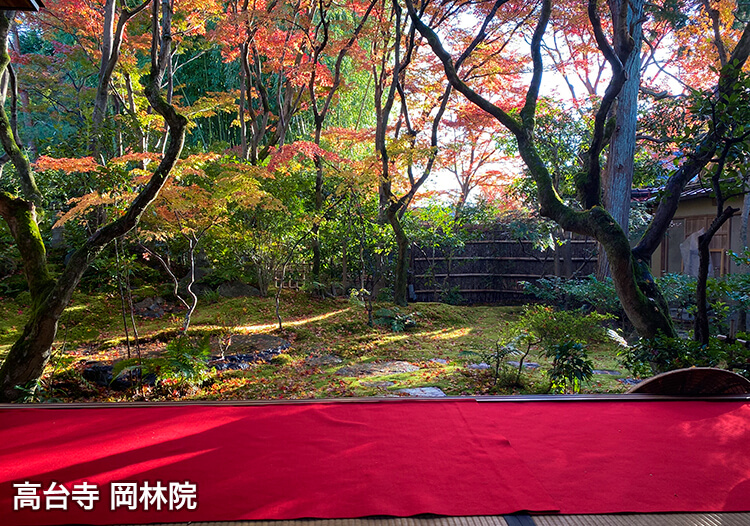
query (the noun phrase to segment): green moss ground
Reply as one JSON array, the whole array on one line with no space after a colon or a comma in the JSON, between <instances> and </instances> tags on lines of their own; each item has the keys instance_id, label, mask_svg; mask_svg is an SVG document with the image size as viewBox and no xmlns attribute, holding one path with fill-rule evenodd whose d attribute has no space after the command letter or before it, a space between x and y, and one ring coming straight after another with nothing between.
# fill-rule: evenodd
<instances>
[{"instance_id":1,"label":"green moss ground","mask_svg":"<svg viewBox=\"0 0 750 526\"><path fill-rule=\"evenodd\" d=\"M139 392L118 392L90 385L80 377L80 367L86 360L115 361L124 355L124 333L119 296L77 294L61 320L57 349L48 368L41 399L68 400L123 400L136 398L157 399L262 399L397 395L396 390L411 387L437 386L449 395L542 393L548 391L549 383L544 373L549 362L534 350L526 360L542 364L542 370L523 371L521 386L510 386L514 371L509 369L497 385L487 370L467 369L467 364L478 359L469 359L461 352L491 349L506 325L514 320L521 310L516 307L479 306L466 307L432 303L412 304L401 312L414 314L418 326L396 334L385 327L368 327L364 309L342 299L318 299L301 292L284 292L281 305L284 328L279 332L275 318L273 298L242 298L200 302L191 323L191 334L220 334L229 324L233 333L267 333L286 338L292 345L283 358L268 364L253 364L244 371L212 372L200 388L164 382L157 388ZM181 312L155 320L137 318L139 334L145 341L143 353L153 356L163 352L165 342L174 337L181 322ZM22 294L17 300L3 300L0 304L0 357L5 355L22 328L28 304ZM341 376L334 373L343 366L361 362L405 361L419 367L419 371L377 376ZM602 343L588 347L596 369L616 369L628 374L617 362L615 344ZM614 376L596 375L592 383L584 386L584 392L620 392L625 389ZM310 366L309 357L324 355L338 356L343 362L328 366ZM367 382L394 382L388 386L368 385Z\"/></svg>"}]
</instances>

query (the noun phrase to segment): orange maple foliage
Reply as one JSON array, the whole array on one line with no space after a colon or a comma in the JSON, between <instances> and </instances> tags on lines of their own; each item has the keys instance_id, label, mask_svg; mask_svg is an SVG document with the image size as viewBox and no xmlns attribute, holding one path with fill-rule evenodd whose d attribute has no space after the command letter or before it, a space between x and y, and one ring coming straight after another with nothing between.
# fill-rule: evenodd
<instances>
[{"instance_id":1,"label":"orange maple foliage","mask_svg":"<svg viewBox=\"0 0 750 526\"><path fill-rule=\"evenodd\" d=\"M67 174L78 173L92 172L100 170L102 166L96 163L92 157L70 158L57 158L41 155L34 164L36 171L61 171Z\"/></svg>"},{"instance_id":2,"label":"orange maple foliage","mask_svg":"<svg viewBox=\"0 0 750 526\"><path fill-rule=\"evenodd\" d=\"M690 3L690 15L686 24L674 32L674 55L673 64L677 69L680 79L688 86L694 89L709 89L715 85L718 79L718 71L721 67L720 57L717 46L711 17L706 8L706 3L713 10L718 21L720 37L726 49L733 50L742 32L741 28L735 25L735 11L737 7L737 2L730 0L713 0L704 2L700 0L695 0Z\"/></svg>"},{"instance_id":3,"label":"orange maple foliage","mask_svg":"<svg viewBox=\"0 0 750 526\"><path fill-rule=\"evenodd\" d=\"M52 228L57 228L74 219L78 219L84 217L86 213L96 208L114 204L120 201L128 202L134 198L135 194L130 193L122 195L117 198L108 193L101 193L96 191L77 198L73 198L68 201L68 205L74 205L66 212L59 214L58 218Z\"/></svg>"},{"instance_id":4,"label":"orange maple foliage","mask_svg":"<svg viewBox=\"0 0 750 526\"><path fill-rule=\"evenodd\" d=\"M267 169L271 172L275 171L286 165L293 159L299 156L312 160L317 156L330 162L341 162L342 158L335 153L326 150L314 143L309 141L296 141L292 143L285 145L280 148L274 148Z\"/></svg>"},{"instance_id":5,"label":"orange maple foliage","mask_svg":"<svg viewBox=\"0 0 750 526\"><path fill-rule=\"evenodd\" d=\"M513 199L507 198L507 189L521 173L515 165L513 158L503 153L498 144L506 133L495 119L472 104L463 101L454 112L452 118L446 119L445 123L446 146L441 155L441 166L454 175L459 190L451 192L457 209L461 208L467 201L472 192L478 193L484 200L493 200L503 196L512 204L511 209L519 206Z\"/></svg>"}]
</instances>

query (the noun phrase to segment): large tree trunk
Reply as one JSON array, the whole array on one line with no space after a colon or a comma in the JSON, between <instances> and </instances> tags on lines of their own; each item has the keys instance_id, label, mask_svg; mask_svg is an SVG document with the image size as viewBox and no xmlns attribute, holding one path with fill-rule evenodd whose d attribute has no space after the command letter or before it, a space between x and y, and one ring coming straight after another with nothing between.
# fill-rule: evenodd
<instances>
[{"instance_id":1,"label":"large tree trunk","mask_svg":"<svg viewBox=\"0 0 750 526\"><path fill-rule=\"evenodd\" d=\"M634 52L628 54L624 67L627 78L619 94L615 115L615 126L611 136L606 169L602 173L602 181L603 199L605 207L627 235L629 231L629 220L636 140L638 94L639 92L641 59L640 52L642 31L641 22L643 7L643 0L630 0L627 21L632 29L631 36L634 42ZM610 275L608 260L605 253L600 255L598 262L597 277L601 279ZM610 0L610 12L618 13L624 0ZM629 43L620 42L621 38L615 38L615 50L620 54ZM612 33L618 37L624 34L616 27ZM613 20L617 22L619 18L614 15Z\"/></svg>"},{"instance_id":2,"label":"large tree trunk","mask_svg":"<svg viewBox=\"0 0 750 526\"><path fill-rule=\"evenodd\" d=\"M101 135L103 122L106 111L109 92L109 83L113 70L114 64L117 60L113 55L115 10L117 4L116 0L106 0L104 11L104 24L102 34L102 52L97 89L94 101L94 105L92 119L92 127L91 148L92 154L95 158L99 156L101 145ZM112 62L112 68L109 67Z\"/></svg>"},{"instance_id":3,"label":"large tree trunk","mask_svg":"<svg viewBox=\"0 0 750 526\"><path fill-rule=\"evenodd\" d=\"M240 140L241 156L242 159L248 159L248 153L247 128L245 121L246 105L246 98L247 82L245 78L246 71L244 67L240 64L240 88L239 111Z\"/></svg>"},{"instance_id":4,"label":"large tree trunk","mask_svg":"<svg viewBox=\"0 0 750 526\"><path fill-rule=\"evenodd\" d=\"M553 220L566 230L595 238L604 249L609 260L615 289L624 311L638 333L644 338L652 338L660 333L672 337L676 335L666 302L658 289L650 272L649 261L635 256L631 250L629 241L623 230L605 209L600 206L596 206L584 211L576 211L566 206L552 186L549 174L533 145L522 138L519 142L519 149L524 160L537 181L542 215Z\"/></svg>"},{"instance_id":5,"label":"large tree trunk","mask_svg":"<svg viewBox=\"0 0 750 526\"><path fill-rule=\"evenodd\" d=\"M311 233L313 258L311 271L313 281L318 282L321 270L321 248L320 239L319 226L317 223L313 225ZM324 200L323 193L324 172L322 159L316 154L314 160L316 170L314 203L316 213L321 214ZM320 146L323 120L321 117L316 117L315 145Z\"/></svg>"},{"instance_id":6,"label":"large tree trunk","mask_svg":"<svg viewBox=\"0 0 750 526\"><path fill-rule=\"evenodd\" d=\"M135 8L131 10L123 9L115 26L116 8L117 4L116 0L107 0L105 4L104 19L104 25L102 35L102 53L98 76L97 90L95 95L92 119L92 131L90 141L90 148L92 155L95 159L100 156L102 148L102 138L103 125L105 121L110 85L115 68L119 60L121 46L127 22L134 16L146 8L151 0L146 0Z\"/></svg>"}]
</instances>

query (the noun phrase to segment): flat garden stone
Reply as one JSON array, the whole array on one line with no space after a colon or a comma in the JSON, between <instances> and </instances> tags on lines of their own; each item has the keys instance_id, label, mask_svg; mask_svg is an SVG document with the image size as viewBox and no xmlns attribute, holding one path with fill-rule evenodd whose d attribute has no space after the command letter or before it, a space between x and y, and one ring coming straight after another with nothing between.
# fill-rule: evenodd
<instances>
[{"instance_id":1,"label":"flat garden stone","mask_svg":"<svg viewBox=\"0 0 750 526\"><path fill-rule=\"evenodd\" d=\"M371 376L384 375L414 372L420 368L406 361L391 361L389 362L378 362L355 364L345 366L336 371L336 374L340 376Z\"/></svg>"},{"instance_id":2,"label":"flat garden stone","mask_svg":"<svg viewBox=\"0 0 750 526\"><path fill-rule=\"evenodd\" d=\"M632 378L618 378L617 381L625 385L635 385L641 382L641 380L637 380Z\"/></svg>"},{"instance_id":3,"label":"flat garden stone","mask_svg":"<svg viewBox=\"0 0 750 526\"><path fill-rule=\"evenodd\" d=\"M604 370L594 369L592 372L595 374L619 376L623 374L621 371L613 370Z\"/></svg>"},{"instance_id":4,"label":"flat garden stone","mask_svg":"<svg viewBox=\"0 0 750 526\"><path fill-rule=\"evenodd\" d=\"M469 369L482 370L490 369L490 365L485 363L472 363L467 366Z\"/></svg>"},{"instance_id":5,"label":"flat garden stone","mask_svg":"<svg viewBox=\"0 0 750 526\"><path fill-rule=\"evenodd\" d=\"M328 354L323 355L311 355L305 359L305 363L308 365L320 367L321 366L327 366L334 365L344 362L339 356Z\"/></svg>"},{"instance_id":6,"label":"flat garden stone","mask_svg":"<svg viewBox=\"0 0 750 526\"><path fill-rule=\"evenodd\" d=\"M449 362L445 359L438 358L434 358L429 360L430 362L440 364L446 364Z\"/></svg>"},{"instance_id":7,"label":"flat garden stone","mask_svg":"<svg viewBox=\"0 0 750 526\"><path fill-rule=\"evenodd\" d=\"M372 381L364 382L364 381L360 383L362 386L372 388L386 388L395 385L395 382L391 381Z\"/></svg>"},{"instance_id":8,"label":"flat garden stone","mask_svg":"<svg viewBox=\"0 0 750 526\"><path fill-rule=\"evenodd\" d=\"M259 334L242 334L234 335L229 349L233 353L247 353L270 351L280 352L289 348L291 343L283 339L269 334L257 333Z\"/></svg>"},{"instance_id":9,"label":"flat garden stone","mask_svg":"<svg viewBox=\"0 0 750 526\"><path fill-rule=\"evenodd\" d=\"M401 393L406 396L423 397L445 397L446 395L440 388L436 387L421 387L417 388L410 388L400 389L396 392Z\"/></svg>"},{"instance_id":10,"label":"flat garden stone","mask_svg":"<svg viewBox=\"0 0 750 526\"><path fill-rule=\"evenodd\" d=\"M532 362L524 362L524 368L529 369L536 369L540 368L540 364ZM520 362L516 361L508 361L507 364L513 367L518 368L520 364Z\"/></svg>"}]
</instances>

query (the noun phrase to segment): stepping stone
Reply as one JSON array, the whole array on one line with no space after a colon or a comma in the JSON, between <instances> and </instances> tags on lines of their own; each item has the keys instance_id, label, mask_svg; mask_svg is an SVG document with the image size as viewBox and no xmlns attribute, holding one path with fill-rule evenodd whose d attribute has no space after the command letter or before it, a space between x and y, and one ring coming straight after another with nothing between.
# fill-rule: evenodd
<instances>
[{"instance_id":1,"label":"stepping stone","mask_svg":"<svg viewBox=\"0 0 750 526\"><path fill-rule=\"evenodd\" d=\"M479 370L483 370L490 369L490 365L489 365L485 363L472 363L474 364L469 364L467 367L471 369Z\"/></svg>"},{"instance_id":2,"label":"stepping stone","mask_svg":"<svg viewBox=\"0 0 750 526\"><path fill-rule=\"evenodd\" d=\"M638 384L642 381L631 378L618 378L617 381L625 385L634 385Z\"/></svg>"},{"instance_id":3,"label":"stepping stone","mask_svg":"<svg viewBox=\"0 0 750 526\"><path fill-rule=\"evenodd\" d=\"M397 390L398 393L402 393L406 396L423 397L445 397L446 395L440 388L434 387L422 387L418 388L409 388L401 389Z\"/></svg>"},{"instance_id":4,"label":"stepping stone","mask_svg":"<svg viewBox=\"0 0 750 526\"><path fill-rule=\"evenodd\" d=\"M361 385L365 387L376 388L386 388L395 385L395 382L389 381L373 381L371 382L361 382Z\"/></svg>"},{"instance_id":5,"label":"stepping stone","mask_svg":"<svg viewBox=\"0 0 750 526\"><path fill-rule=\"evenodd\" d=\"M340 357L333 355L327 354L325 355L318 355L310 356L305 359L305 363L312 366L327 366L334 365L344 362Z\"/></svg>"},{"instance_id":6,"label":"stepping stone","mask_svg":"<svg viewBox=\"0 0 750 526\"><path fill-rule=\"evenodd\" d=\"M350 377L370 374L369 370L357 365L351 365L342 367L335 372L336 375Z\"/></svg>"},{"instance_id":7,"label":"stepping stone","mask_svg":"<svg viewBox=\"0 0 750 526\"><path fill-rule=\"evenodd\" d=\"M619 376L623 374L622 372L614 370L602 370L594 369L592 372L595 374Z\"/></svg>"},{"instance_id":8,"label":"stepping stone","mask_svg":"<svg viewBox=\"0 0 750 526\"><path fill-rule=\"evenodd\" d=\"M447 364L449 362L445 359L435 358L428 360L433 363L443 364Z\"/></svg>"},{"instance_id":9,"label":"stepping stone","mask_svg":"<svg viewBox=\"0 0 750 526\"><path fill-rule=\"evenodd\" d=\"M414 372L420 368L406 361L392 361L390 362L379 362L359 364L354 364L342 367L334 373L340 376L370 376L385 375Z\"/></svg>"},{"instance_id":10,"label":"stepping stone","mask_svg":"<svg viewBox=\"0 0 750 526\"><path fill-rule=\"evenodd\" d=\"M537 369L541 367L540 364L532 362L524 362L524 368L529 369ZM508 361L507 364L513 367L518 368L520 364L520 362L516 361Z\"/></svg>"}]
</instances>

